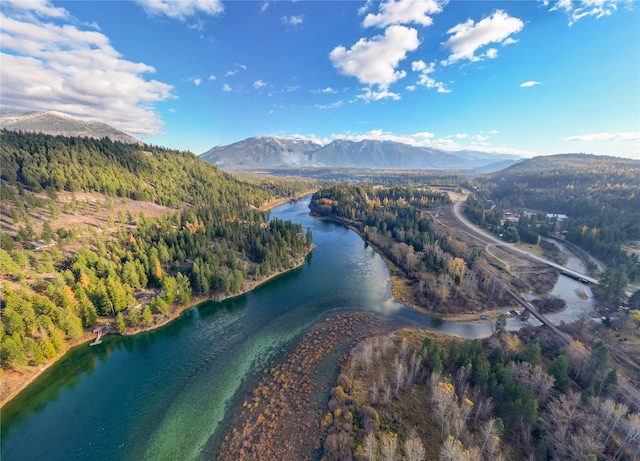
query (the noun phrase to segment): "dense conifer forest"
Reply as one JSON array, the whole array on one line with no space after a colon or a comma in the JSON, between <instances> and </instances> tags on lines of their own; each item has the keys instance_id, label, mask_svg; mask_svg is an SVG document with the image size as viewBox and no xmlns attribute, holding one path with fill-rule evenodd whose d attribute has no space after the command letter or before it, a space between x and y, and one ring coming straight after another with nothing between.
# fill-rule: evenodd
<instances>
[{"instance_id":1,"label":"dense conifer forest","mask_svg":"<svg viewBox=\"0 0 640 461\"><path fill-rule=\"evenodd\" d=\"M1 168L2 230L0 236L0 266L2 270L2 327L0 334L3 369L42 364L64 352L69 341L76 340L95 327L107 323L121 333L162 323L163 319L190 303L192 296L204 299L243 292L246 288L276 273L293 268L312 248L312 236L299 225L268 218L260 209L277 197L290 197L314 186L311 182L284 179L263 184L255 184L237 179L191 154L148 145L144 146L101 140L2 131L0 140ZM97 226L56 225L62 218L103 213L108 221ZM155 203L162 212L153 217L121 211L128 203Z\"/></svg>"}]
</instances>

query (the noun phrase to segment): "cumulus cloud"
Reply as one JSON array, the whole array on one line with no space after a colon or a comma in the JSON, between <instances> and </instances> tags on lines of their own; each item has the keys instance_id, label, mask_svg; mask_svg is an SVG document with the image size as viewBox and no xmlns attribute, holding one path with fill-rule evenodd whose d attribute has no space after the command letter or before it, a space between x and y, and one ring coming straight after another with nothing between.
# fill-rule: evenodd
<instances>
[{"instance_id":1,"label":"cumulus cloud","mask_svg":"<svg viewBox=\"0 0 640 461\"><path fill-rule=\"evenodd\" d=\"M299 26L304 22L305 16L303 15L292 15L288 16L282 16L281 19L281 23L286 26L290 26L294 28L295 28Z\"/></svg>"},{"instance_id":2,"label":"cumulus cloud","mask_svg":"<svg viewBox=\"0 0 640 461\"><path fill-rule=\"evenodd\" d=\"M464 133L459 133L455 135L456 138L461 139L466 139L468 136L468 134Z\"/></svg>"},{"instance_id":3,"label":"cumulus cloud","mask_svg":"<svg viewBox=\"0 0 640 461\"><path fill-rule=\"evenodd\" d=\"M444 83L437 81L429 75L435 71L435 62L433 62L428 65L421 60L412 62L412 70L420 72L419 79L417 83L418 84L425 87L430 89L435 88L440 93L449 93L452 91L444 87Z\"/></svg>"},{"instance_id":4,"label":"cumulus cloud","mask_svg":"<svg viewBox=\"0 0 640 461\"><path fill-rule=\"evenodd\" d=\"M593 16L597 19L602 17L611 15L617 11L619 5L624 5L628 7L632 6L633 0L564 0L554 1L544 0L543 3L546 6L550 6L549 11L562 11L569 16L569 25L573 24L584 17Z\"/></svg>"},{"instance_id":5,"label":"cumulus cloud","mask_svg":"<svg viewBox=\"0 0 640 461\"><path fill-rule=\"evenodd\" d=\"M163 15L173 19L184 20L199 13L214 16L221 14L224 10L222 2L217 0L136 0L136 3L140 4L149 15L161 16Z\"/></svg>"},{"instance_id":6,"label":"cumulus cloud","mask_svg":"<svg viewBox=\"0 0 640 461\"><path fill-rule=\"evenodd\" d=\"M522 88L533 87L531 86L541 85L541 82L535 81L528 81L521 83L519 86Z\"/></svg>"},{"instance_id":7,"label":"cumulus cloud","mask_svg":"<svg viewBox=\"0 0 640 461\"><path fill-rule=\"evenodd\" d=\"M188 81L193 83L194 85L198 86L202 83L202 79L199 77L189 77L191 78L187 79Z\"/></svg>"},{"instance_id":8,"label":"cumulus cloud","mask_svg":"<svg viewBox=\"0 0 640 461\"><path fill-rule=\"evenodd\" d=\"M387 91L390 84L406 76L406 72L397 70L398 63L405 59L407 52L417 49L420 43L416 29L398 25L388 26L383 35L378 35L369 40L362 38L348 50L341 45L332 50L329 56L335 68L345 75L356 77L360 83L368 85L379 85L379 92L371 92L379 95L388 94L384 97L394 97L394 94Z\"/></svg>"},{"instance_id":9,"label":"cumulus cloud","mask_svg":"<svg viewBox=\"0 0 640 461\"><path fill-rule=\"evenodd\" d=\"M628 132L614 133L604 132L602 133L598 133L585 135L581 135L571 136L564 138L565 141L582 141L586 142L603 141L633 141L640 140L640 132Z\"/></svg>"},{"instance_id":10,"label":"cumulus cloud","mask_svg":"<svg viewBox=\"0 0 640 461\"><path fill-rule=\"evenodd\" d=\"M212 81L216 80L216 76L213 74L211 74L208 78L208 80Z\"/></svg>"},{"instance_id":11,"label":"cumulus cloud","mask_svg":"<svg viewBox=\"0 0 640 461\"><path fill-rule=\"evenodd\" d=\"M391 25L415 23L424 26L428 26L432 24L434 20L429 15L441 13L443 6L446 2L439 2L435 0L388 0L380 3L378 14L368 14L363 21L364 27L379 27L383 28ZM367 8L371 5L367 2ZM366 10L361 10L363 14Z\"/></svg>"},{"instance_id":12,"label":"cumulus cloud","mask_svg":"<svg viewBox=\"0 0 640 461\"><path fill-rule=\"evenodd\" d=\"M253 83L253 87L256 89L259 89L265 87L267 84L262 80L257 80Z\"/></svg>"},{"instance_id":13,"label":"cumulus cloud","mask_svg":"<svg viewBox=\"0 0 640 461\"><path fill-rule=\"evenodd\" d=\"M231 86L228 84L226 83L222 85L222 91L227 92L231 92L232 90Z\"/></svg>"},{"instance_id":14,"label":"cumulus cloud","mask_svg":"<svg viewBox=\"0 0 640 461\"><path fill-rule=\"evenodd\" d=\"M52 7L47 1L19 2L19 8L4 8L0 18L2 25L2 46L0 75L2 104L34 110L57 110L77 117L102 121L135 136L152 136L160 134L163 123L154 107L155 103L174 97L172 86L146 77L155 72L154 68L146 64L129 61L113 48L107 36L99 32L80 29L70 21L77 22L64 9ZM28 6L34 6L33 13L29 14Z\"/></svg>"},{"instance_id":15,"label":"cumulus cloud","mask_svg":"<svg viewBox=\"0 0 640 461\"><path fill-rule=\"evenodd\" d=\"M442 61L442 65L448 65L463 59L469 60L473 62L482 60L483 57L491 57L497 53L497 51L491 51L481 57L476 55L476 51L486 45L493 43L500 43L504 45L511 35L519 32L524 27L524 23L520 19L510 16L505 12L501 10L497 10L490 16L483 19L477 23L470 19L463 23L458 24L446 32L451 36L442 45L451 51L450 55L446 60Z\"/></svg>"},{"instance_id":16,"label":"cumulus cloud","mask_svg":"<svg viewBox=\"0 0 640 461\"><path fill-rule=\"evenodd\" d=\"M261 5L260 9L260 13L264 13L267 9L269 6L269 2L263 2Z\"/></svg>"}]
</instances>

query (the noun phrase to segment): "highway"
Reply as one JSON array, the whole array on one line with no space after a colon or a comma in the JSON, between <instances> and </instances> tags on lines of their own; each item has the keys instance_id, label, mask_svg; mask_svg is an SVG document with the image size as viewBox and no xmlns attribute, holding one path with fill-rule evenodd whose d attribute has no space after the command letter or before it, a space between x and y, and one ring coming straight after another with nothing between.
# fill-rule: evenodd
<instances>
[{"instance_id":1,"label":"highway","mask_svg":"<svg viewBox=\"0 0 640 461\"><path fill-rule=\"evenodd\" d=\"M486 238L492 241L495 245L504 247L511 251L519 253L529 258L557 269L566 274L578 279L582 279L593 284L598 284L598 280L585 274L576 271L555 263L546 259L529 253L515 246L515 244L510 244L503 241L473 224L461 213L460 209L464 201L457 201L453 207L453 211L456 218L464 225L476 233L482 234Z\"/></svg>"}]
</instances>

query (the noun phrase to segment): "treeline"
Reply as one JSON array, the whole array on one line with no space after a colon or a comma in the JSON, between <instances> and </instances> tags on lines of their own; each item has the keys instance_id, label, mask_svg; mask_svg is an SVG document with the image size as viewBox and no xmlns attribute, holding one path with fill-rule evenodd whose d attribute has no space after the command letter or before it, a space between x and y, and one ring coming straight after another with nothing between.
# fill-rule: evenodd
<instances>
[{"instance_id":1,"label":"treeline","mask_svg":"<svg viewBox=\"0 0 640 461\"><path fill-rule=\"evenodd\" d=\"M181 209L186 204L210 203L222 206L246 208L248 204L261 205L272 196L270 192L262 188L234 180L227 174L189 152L172 150L150 145L141 146L111 141L107 138L99 139L57 136L1 130L0 135L0 177L9 185L35 192L44 191L95 191L107 195L147 201L174 208Z\"/></svg>"},{"instance_id":2,"label":"treeline","mask_svg":"<svg viewBox=\"0 0 640 461\"><path fill-rule=\"evenodd\" d=\"M318 189L319 183L317 180L304 177L299 177L283 175L281 170L279 174L271 175L259 174L247 172L231 172L232 176L244 182L258 186L260 189L269 191L275 197L281 197L294 199L307 194L314 190Z\"/></svg>"},{"instance_id":3,"label":"treeline","mask_svg":"<svg viewBox=\"0 0 640 461\"><path fill-rule=\"evenodd\" d=\"M149 327L180 306L189 303L192 296L217 297L244 291L247 285L297 265L312 247L312 236L299 225L274 219L268 222L266 214L257 209L273 195L260 187L243 183L190 154L145 146L152 154L135 155L139 147L107 141L58 137L2 132L2 165L22 165L2 179L2 190L10 199L3 203L2 220L18 215L18 232L2 232L0 263L2 282L2 320L0 332L2 368L41 364L65 350L69 341L80 338L84 332L108 321L121 333L130 328ZM119 214L117 222L110 216L108 225L99 232L90 229L85 236L62 227L56 229L47 221L37 233L22 213L43 205L33 191L46 185L51 192L45 201L55 205L56 187L44 173L37 182L24 182L24 167L38 157L38 165L58 165L66 179L55 184L69 186L66 175L75 175L77 165L64 162L86 160L92 167L92 177L112 181L119 176L121 185L142 188L148 179L155 186L168 180L160 172L167 170L169 181L178 181L158 188L153 198L160 203L179 203L183 208L156 218ZM100 182L82 182L86 177L76 179L83 191L102 192ZM121 158L127 152L133 153L134 160ZM61 216L76 210L58 211ZM81 150L79 144L93 147ZM115 194L128 191L125 186Z\"/></svg>"},{"instance_id":4,"label":"treeline","mask_svg":"<svg viewBox=\"0 0 640 461\"><path fill-rule=\"evenodd\" d=\"M563 231L567 240L581 247L610 266L624 271L630 280L635 280L640 273L640 264L636 255L629 255L621 247L623 243L640 239L640 161L610 157L577 154L534 158L499 172L481 176L476 179L483 185L468 201L466 213L475 223L504 234L505 240L514 241L519 238L532 243L536 238L536 234L544 236L557 230ZM528 222L516 225L508 223L501 224L502 213L506 210L519 211L525 209L539 210L544 213L527 218ZM569 219L561 223L546 218L545 213L568 215Z\"/></svg>"},{"instance_id":5,"label":"treeline","mask_svg":"<svg viewBox=\"0 0 640 461\"><path fill-rule=\"evenodd\" d=\"M415 302L428 309L440 311L454 311L476 306L478 295L485 307L499 302L504 294L504 286L478 252L468 248L464 242L454 239L448 234L436 233L431 226L431 221L425 211L443 206L450 201L445 193L414 187L373 188L369 186L338 185L324 188L313 195L310 208L317 216L340 220L358 229L366 240L377 248L396 265L403 270L415 288L413 293Z\"/></svg>"},{"instance_id":6,"label":"treeline","mask_svg":"<svg viewBox=\"0 0 640 461\"><path fill-rule=\"evenodd\" d=\"M401 331L397 334L373 337L359 343L342 369L328 404L328 411L324 420L327 427L323 456L326 461L356 459L396 459L413 460L438 459L446 461L521 459L543 460L634 459L639 455L640 416L617 396L617 375L606 346L599 341L590 352L578 342L559 351L551 337L531 340L503 331L488 340L462 340L425 337L420 343L419 332Z\"/></svg>"}]
</instances>

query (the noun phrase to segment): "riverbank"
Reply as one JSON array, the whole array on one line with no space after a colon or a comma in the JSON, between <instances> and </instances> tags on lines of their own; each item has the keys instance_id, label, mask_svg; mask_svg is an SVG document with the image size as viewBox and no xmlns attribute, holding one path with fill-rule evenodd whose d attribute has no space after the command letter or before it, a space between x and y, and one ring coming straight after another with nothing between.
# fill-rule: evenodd
<instances>
[{"instance_id":1,"label":"riverbank","mask_svg":"<svg viewBox=\"0 0 640 461\"><path fill-rule=\"evenodd\" d=\"M382 319L368 313L358 312L328 317L308 332L292 353L264 369L262 378L252 392L248 392L241 411L236 415L216 457L222 461L235 461L261 459L316 459L321 446L326 427L325 412L330 390L334 384L340 368L347 360L354 345L372 335L389 333L399 327L395 322Z\"/></svg>"},{"instance_id":2,"label":"riverbank","mask_svg":"<svg viewBox=\"0 0 640 461\"><path fill-rule=\"evenodd\" d=\"M152 324L148 326L141 326L127 329L121 336L132 336L162 328L176 319L185 311L207 301L221 301L246 294L261 285L281 275L299 268L304 264L308 256L316 246L312 245L308 252L290 268L273 273L262 279L246 283L244 290L231 294L218 293L212 296L203 296L193 297L190 302L183 305L174 305L170 306L168 315L154 314ZM34 381L43 373L67 354L69 350L95 340L96 333L87 331L80 338L67 342L65 350L54 358L41 365L35 366L25 366L18 369L7 369L1 374L0 395L0 409ZM308 194L308 193L292 198L285 198L272 201L262 207L260 211L267 211L288 202L299 200ZM114 326L115 319L109 318L100 320L100 325L112 324L103 334L119 334Z\"/></svg>"}]
</instances>

